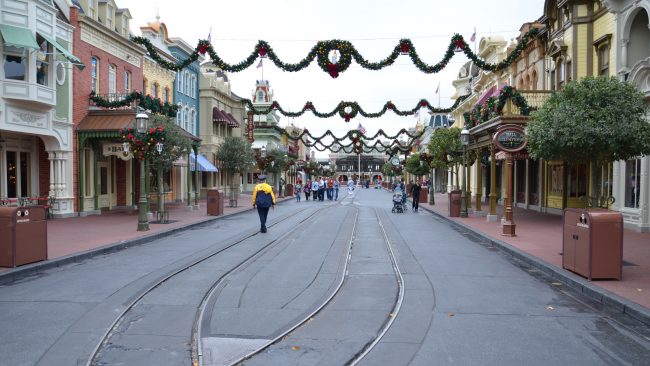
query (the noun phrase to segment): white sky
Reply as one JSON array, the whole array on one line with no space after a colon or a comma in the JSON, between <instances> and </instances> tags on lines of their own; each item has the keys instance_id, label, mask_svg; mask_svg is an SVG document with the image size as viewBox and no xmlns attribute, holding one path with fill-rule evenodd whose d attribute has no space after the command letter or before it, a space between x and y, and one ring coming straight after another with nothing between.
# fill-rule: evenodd
<instances>
[{"instance_id":1,"label":"white sky","mask_svg":"<svg viewBox=\"0 0 650 366\"><path fill-rule=\"evenodd\" d=\"M258 40L266 40L284 62L294 63L304 58L316 41L336 38L350 41L366 59L376 62L386 57L401 38L410 38L421 58L431 65L437 63L443 56L452 35L460 32L468 42L475 27L477 32L477 42L484 36L499 35L509 40L517 36L522 23L537 20L543 13L544 0L357 0L353 1L271 0L202 1L194 0L140 0L136 1L116 0L118 7L128 7L133 17L131 24L132 32L139 34L139 27L155 19L157 11L167 27L170 37L180 37L194 47L199 39L206 39L212 27L212 44L218 54L228 63L238 63L250 54ZM239 73L229 73L232 91L241 97L250 98L257 78L269 80L275 99L285 110L294 111L301 109L306 101L311 101L320 112L330 112L339 101L357 101L368 112L378 112L385 102L391 100L399 109L411 109L422 97L437 105L439 96L434 93L440 83L440 107L450 106L453 102L448 98L455 92L451 83L467 58L459 52L439 74L426 74L419 71L407 56L400 56L395 64L379 71L364 70L353 61L351 67L334 79L320 69L314 61L310 67L295 73L284 72L266 58L262 68L251 67ZM339 136L360 123L372 134L381 128L390 133L413 126L416 121L414 117L401 117L388 111L384 116L376 119L356 118L347 123L337 115L329 119L320 119L308 113L292 121L298 126L307 127L313 134L321 134L329 128ZM282 126L290 122L288 118L282 117Z\"/></svg>"}]
</instances>

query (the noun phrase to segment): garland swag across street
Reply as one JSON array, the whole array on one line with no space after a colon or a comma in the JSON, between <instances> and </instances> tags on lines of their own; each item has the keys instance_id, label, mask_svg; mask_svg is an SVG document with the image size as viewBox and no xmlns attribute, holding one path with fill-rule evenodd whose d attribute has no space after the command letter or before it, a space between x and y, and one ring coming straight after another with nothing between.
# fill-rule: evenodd
<instances>
[{"instance_id":1,"label":"garland swag across street","mask_svg":"<svg viewBox=\"0 0 650 366\"><path fill-rule=\"evenodd\" d=\"M368 118L377 118L382 116L389 110L400 116L409 116L414 115L418 112L420 108L426 108L432 113L448 113L455 109L458 105L466 99L469 95L465 95L458 98L452 106L447 108L434 108L428 100L422 98L411 110L400 110L390 101L386 102L383 107L379 112L370 113L365 111L356 101L352 102L341 101L331 112L321 112L316 109L311 101L306 102L301 110L297 112L293 112L285 111L278 102L273 102L268 108L257 109L250 99L243 99L249 110L255 114L262 115L268 114L275 110L286 117L299 117L310 110L316 117L323 118L329 118L337 114L347 122L359 115Z\"/></svg>"},{"instance_id":2,"label":"garland swag across street","mask_svg":"<svg viewBox=\"0 0 650 366\"><path fill-rule=\"evenodd\" d=\"M161 66L169 70L178 71L183 69L198 59L199 55L208 53L214 65L227 72L239 72L253 65L257 57L268 57L276 66L284 71L291 72L299 71L307 67L316 59L318 66L333 78L337 78L339 74L347 70L353 60L366 70L380 70L393 64L399 55L408 55L416 67L421 71L428 74L437 73L444 69L456 52L463 52L478 67L487 71L498 71L507 68L518 58L530 39L538 35L538 29L533 28L522 37L514 50L501 62L494 64L486 62L473 52L462 36L458 34L454 34L451 39L443 58L434 65L430 65L422 61L410 39L401 39L388 56L379 62L371 62L365 59L357 50L351 42L337 39L317 42L303 59L296 63L285 63L278 56L268 42L262 40L258 41L250 55L245 59L235 64L226 63L216 52L208 40L199 40L194 52L186 59L175 63L164 60L158 53L149 40L143 37L132 37L133 42L144 46L151 57ZM329 55L335 49L340 55L338 62L331 62Z\"/></svg>"}]
</instances>

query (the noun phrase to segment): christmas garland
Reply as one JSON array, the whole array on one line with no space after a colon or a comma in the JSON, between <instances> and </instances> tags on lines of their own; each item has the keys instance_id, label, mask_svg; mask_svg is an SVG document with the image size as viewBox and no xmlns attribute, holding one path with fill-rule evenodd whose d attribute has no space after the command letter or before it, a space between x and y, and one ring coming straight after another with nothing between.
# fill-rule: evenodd
<instances>
[{"instance_id":1,"label":"christmas garland","mask_svg":"<svg viewBox=\"0 0 650 366\"><path fill-rule=\"evenodd\" d=\"M383 129L379 129L373 136L367 136L357 129L349 130L344 136L340 137L335 136L333 132L330 130L325 131L321 136L315 136L310 133L308 129L304 129L301 133L293 135L283 130L283 132L289 139L296 140L301 140L306 141L302 138L306 135L309 139L319 141L329 136L338 141L349 139L354 140L352 139L361 138L367 140L376 140L380 135L385 139L394 140L405 135L411 139L415 139L420 137L424 134L424 130L414 134L408 133L410 132L402 127L395 135L391 136L384 132Z\"/></svg>"},{"instance_id":2,"label":"christmas garland","mask_svg":"<svg viewBox=\"0 0 650 366\"><path fill-rule=\"evenodd\" d=\"M519 108L521 115L525 116L529 116L532 109L528 104L526 100L521 93L511 86L504 86L497 97L490 97L482 104L476 104L470 111L463 114L466 126L470 127L470 128L487 121L502 114L504 108L508 100L511 100L513 104Z\"/></svg>"},{"instance_id":3,"label":"christmas garland","mask_svg":"<svg viewBox=\"0 0 650 366\"><path fill-rule=\"evenodd\" d=\"M432 106L426 99L421 99L411 110L400 110L390 101L386 102L383 107L379 112L370 113L365 111L357 102L349 102L341 101L331 112L320 112L316 109L311 101L306 102L301 110L297 112L293 112L285 111L278 102L274 102L268 107L259 109L255 107L250 99L243 99L250 111L257 115L266 115L273 111L277 111L285 117L299 117L310 110L316 117L323 118L329 118L337 114L347 122L359 115L368 118L377 118L382 116L389 110L400 116L408 116L415 115L422 108L426 108L432 113L448 113L455 109L460 103L466 99L469 95L465 95L458 98L452 106L447 108L437 108Z\"/></svg>"},{"instance_id":4,"label":"christmas garland","mask_svg":"<svg viewBox=\"0 0 650 366\"><path fill-rule=\"evenodd\" d=\"M522 37L514 50L502 61L495 64L487 63L472 51L461 35L455 33L451 39L443 58L436 64L430 65L421 60L410 39L401 39L388 56L379 62L371 62L365 59L349 41L335 39L324 41L319 41L312 47L307 56L297 63L290 64L282 61L268 43L262 40L258 41L250 55L241 62L234 64L227 64L215 51L209 40L199 40L195 50L187 59L174 63L165 60L161 57L148 39L143 37L132 37L133 42L144 46L151 57L161 66L170 70L179 71L197 60L200 54L209 54L214 65L227 72L239 72L253 65L257 57L268 57L278 68L288 72L295 72L306 68L316 59L319 67L333 78L337 78L340 73L348 69L353 59L362 67L369 70L380 70L393 64L399 55L408 55L416 67L421 71L428 74L439 72L445 68L455 53L462 51L479 68L489 71L498 71L507 68L519 57L531 38L537 37L539 29L533 28ZM337 51L340 56L337 62L332 62L329 57L331 51Z\"/></svg>"},{"instance_id":5,"label":"christmas garland","mask_svg":"<svg viewBox=\"0 0 650 366\"><path fill-rule=\"evenodd\" d=\"M111 109L122 108L131 105L134 101L138 101L138 106L150 111L155 114L165 115L171 117L176 117L178 110L178 106L167 102L163 102L158 98L154 98L149 95L144 95L138 91L133 91L125 96L123 99L116 101L109 101L91 91L89 98L96 106Z\"/></svg>"},{"instance_id":6,"label":"christmas garland","mask_svg":"<svg viewBox=\"0 0 650 366\"><path fill-rule=\"evenodd\" d=\"M142 134L137 132L134 128L128 128L120 130L120 134L122 138L122 142L125 142L129 144L129 148L134 157L140 160L151 157L154 153L155 145L160 142L161 143L165 140L166 132L163 126L149 128L148 131Z\"/></svg>"}]
</instances>

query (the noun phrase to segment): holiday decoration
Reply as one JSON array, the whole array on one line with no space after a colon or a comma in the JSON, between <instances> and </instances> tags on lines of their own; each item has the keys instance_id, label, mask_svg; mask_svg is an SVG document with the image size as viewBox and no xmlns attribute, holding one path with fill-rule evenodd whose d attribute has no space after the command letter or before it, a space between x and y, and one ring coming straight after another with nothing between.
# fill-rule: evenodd
<instances>
[{"instance_id":1,"label":"holiday decoration","mask_svg":"<svg viewBox=\"0 0 650 366\"><path fill-rule=\"evenodd\" d=\"M401 39L389 56L378 62L368 62L349 41L337 40L318 41L304 59L294 64L284 63L275 53L273 49L266 41L260 40L247 58L236 64L228 64L216 53L208 40L200 40L195 50L187 59L174 63L162 59L149 40L143 37L132 37L133 42L144 46L152 59L165 68L176 71L185 68L198 59L198 55L207 53L216 67L228 72L239 72L253 65L256 57L268 57L276 66L284 71L291 72L299 71L309 66L316 59L318 66L333 78L337 77L348 69L353 59L364 69L373 70L380 70L393 64L400 55L408 55L416 67L421 71L428 74L437 73L444 69L455 54L455 51L462 51L472 60L477 67L487 71L498 71L507 68L518 58L530 39L537 36L539 31L537 28L531 28L521 39L513 51L502 61L495 64L487 63L472 51L461 35L457 34L453 35L445 53L442 59L434 65L430 65L421 60L410 39ZM330 52L335 50L341 55L335 64L328 57Z\"/></svg>"},{"instance_id":2,"label":"holiday decoration","mask_svg":"<svg viewBox=\"0 0 650 366\"><path fill-rule=\"evenodd\" d=\"M513 104L519 108L521 115L526 116L530 115L531 109L523 95L514 88L510 86L504 86L497 97L490 97L482 104L476 104L470 112L464 113L465 124L470 128L487 121L497 116L502 114L504 107L508 100L511 100Z\"/></svg>"},{"instance_id":3,"label":"holiday decoration","mask_svg":"<svg viewBox=\"0 0 650 366\"><path fill-rule=\"evenodd\" d=\"M258 115L263 115L268 114L275 110L286 117L299 117L308 111L312 112L316 117L323 118L329 118L337 114L347 122L358 115L368 118L377 118L383 116L389 110L400 116L411 116L416 114L421 108L425 108L432 113L449 113L469 96L465 95L458 98L452 106L447 108L437 108L432 106L426 99L421 99L411 110L400 110L390 101L385 103L381 111L371 113L367 112L356 102L351 102L341 101L331 112L320 112L316 109L311 101L306 102L302 110L297 112L291 112L284 110L278 102L274 101L271 106L264 108L260 108L254 105L250 99L243 99L249 110ZM349 112L345 111L349 106Z\"/></svg>"},{"instance_id":4,"label":"holiday decoration","mask_svg":"<svg viewBox=\"0 0 650 366\"><path fill-rule=\"evenodd\" d=\"M128 144L130 152L132 152L133 156L140 160L141 160L151 157L154 153L156 144L165 142L166 132L163 126L156 127L152 127L143 134L136 132L134 128L129 128L120 130L120 134L122 138L122 142Z\"/></svg>"},{"instance_id":5,"label":"holiday decoration","mask_svg":"<svg viewBox=\"0 0 650 366\"><path fill-rule=\"evenodd\" d=\"M116 101L109 101L91 91L89 98L96 106L110 109L121 108L130 106L137 101L137 105L156 114L165 115L171 117L176 117L178 106L165 102L164 103L158 98L154 98L149 95L144 96L143 94L138 91L133 91L125 96L123 99Z\"/></svg>"}]
</instances>

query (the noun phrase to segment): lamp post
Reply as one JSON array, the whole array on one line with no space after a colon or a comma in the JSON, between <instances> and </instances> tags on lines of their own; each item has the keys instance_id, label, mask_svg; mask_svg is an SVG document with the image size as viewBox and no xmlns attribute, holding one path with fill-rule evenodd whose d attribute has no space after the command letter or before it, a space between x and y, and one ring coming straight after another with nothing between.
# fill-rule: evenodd
<instances>
[{"instance_id":1,"label":"lamp post","mask_svg":"<svg viewBox=\"0 0 650 366\"><path fill-rule=\"evenodd\" d=\"M146 156L144 153L140 161L140 194L138 206L139 211L137 231L149 231L149 226L146 209L147 201L145 190L145 164ZM141 112L136 115L136 129L139 134L143 134L147 132L149 118L147 114Z\"/></svg>"},{"instance_id":2,"label":"lamp post","mask_svg":"<svg viewBox=\"0 0 650 366\"><path fill-rule=\"evenodd\" d=\"M162 163L160 160L157 165L158 177L158 195L157 199L158 215L158 221L163 223L165 210L164 207L164 202L163 195L165 194L163 188L163 172ZM163 145L161 142L157 142L155 146L156 151L159 156L163 150Z\"/></svg>"},{"instance_id":3,"label":"lamp post","mask_svg":"<svg viewBox=\"0 0 650 366\"><path fill-rule=\"evenodd\" d=\"M465 173L462 180L461 199L461 206L460 217L464 217L464 218L468 217L467 205L466 198L466 175ZM465 126L460 134L461 143L463 146L463 168L465 168L466 160L467 146L470 140L470 136L469 132Z\"/></svg>"}]
</instances>

